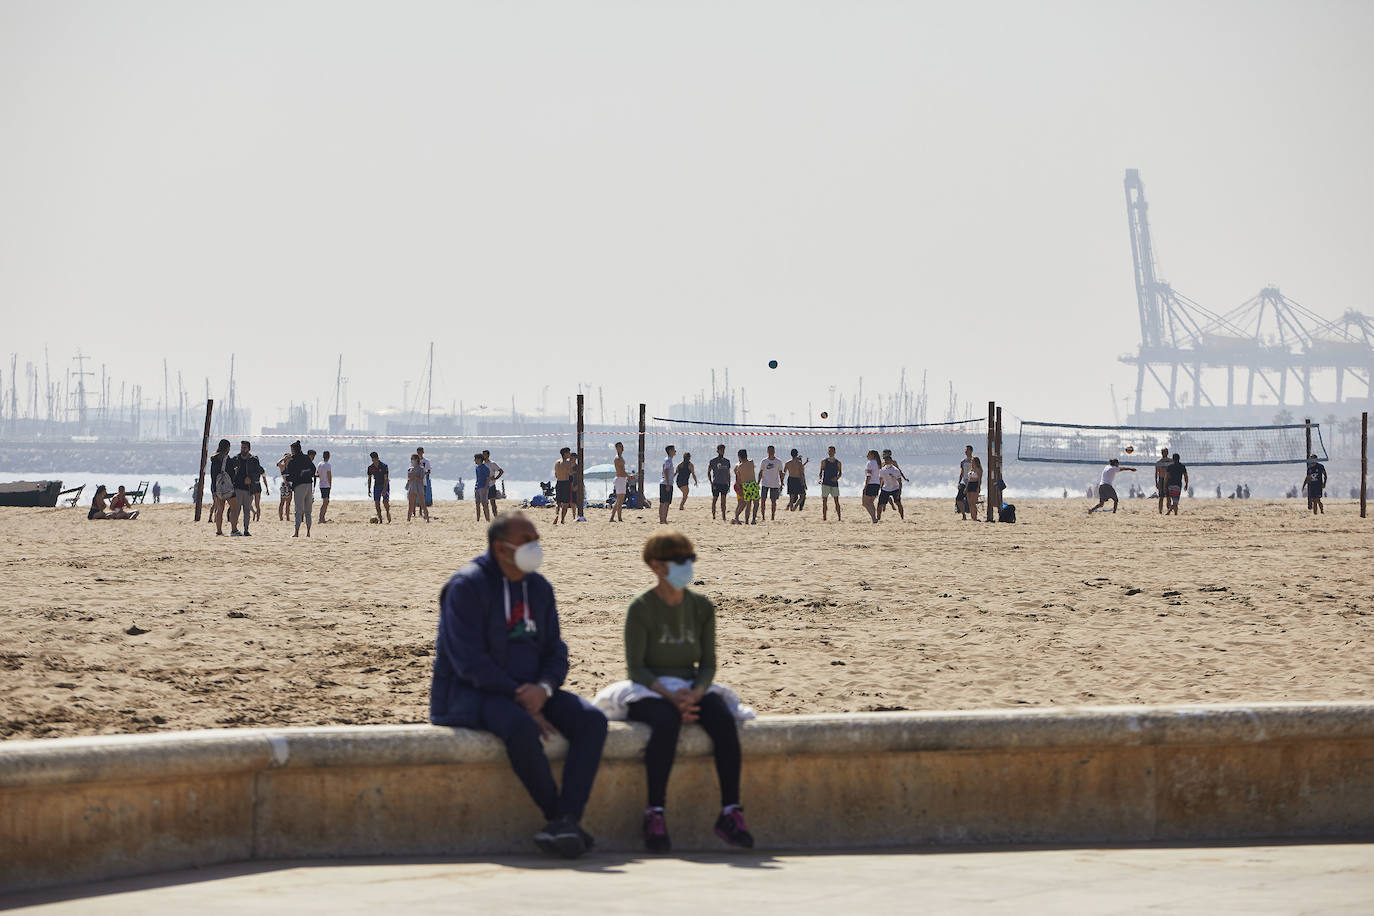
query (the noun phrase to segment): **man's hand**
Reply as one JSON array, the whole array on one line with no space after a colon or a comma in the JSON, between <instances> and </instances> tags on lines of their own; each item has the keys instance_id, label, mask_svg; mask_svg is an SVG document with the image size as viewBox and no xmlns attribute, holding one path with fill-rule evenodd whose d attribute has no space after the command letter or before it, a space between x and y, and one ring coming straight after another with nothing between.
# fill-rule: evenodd
<instances>
[{"instance_id":1,"label":"man's hand","mask_svg":"<svg viewBox=\"0 0 1374 916\"><path fill-rule=\"evenodd\" d=\"M558 735L557 729L546 719L539 712L531 713L531 717L540 731L541 736L546 739Z\"/></svg>"},{"instance_id":2,"label":"man's hand","mask_svg":"<svg viewBox=\"0 0 1374 916\"><path fill-rule=\"evenodd\" d=\"M673 693L673 701L680 713L683 722L689 723L696 722L699 717L699 703L702 692L694 688L681 688Z\"/></svg>"},{"instance_id":3,"label":"man's hand","mask_svg":"<svg viewBox=\"0 0 1374 916\"><path fill-rule=\"evenodd\" d=\"M545 704L549 700L549 695L541 685L533 683L526 683L519 686L515 692L515 699L525 711L534 717L538 718Z\"/></svg>"}]
</instances>

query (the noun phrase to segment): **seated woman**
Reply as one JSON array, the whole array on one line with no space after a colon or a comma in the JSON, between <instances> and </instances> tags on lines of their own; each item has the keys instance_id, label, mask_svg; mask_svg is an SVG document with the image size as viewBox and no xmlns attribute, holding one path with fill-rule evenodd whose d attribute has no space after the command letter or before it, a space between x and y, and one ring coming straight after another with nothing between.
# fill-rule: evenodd
<instances>
[{"instance_id":1,"label":"seated woman","mask_svg":"<svg viewBox=\"0 0 1374 916\"><path fill-rule=\"evenodd\" d=\"M96 490L88 513L88 520L102 520L110 517L106 510L107 504L107 488L103 485L99 485Z\"/></svg>"},{"instance_id":2,"label":"seated woman","mask_svg":"<svg viewBox=\"0 0 1374 916\"><path fill-rule=\"evenodd\" d=\"M648 796L643 822L643 834L647 850L666 853L671 847L664 814L667 784L682 723L698 722L712 739L722 807L714 832L728 844L751 848L755 843L745 824L740 801L741 749L736 719L753 717L753 710L740 706L732 691L713 684L716 662L714 605L707 597L686 588L692 582L695 556L691 542L681 533L666 531L649 537L641 557L658 578L655 586L636 597L629 606L625 626L627 666L631 680L604 689L595 700L610 718L626 718L648 724L652 730L645 755Z\"/></svg>"},{"instance_id":3,"label":"seated woman","mask_svg":"<svg viewBox=\"0 0 1374 916\"><path fill-rule=\"evenodd\" d=\"M132 520L138 518L139 514L138 509L131 512L128 509L130 502L126 493L125 486L118 486L116 495L110 499L108 518L122 520Z\"/></svg>"}]
</instances>

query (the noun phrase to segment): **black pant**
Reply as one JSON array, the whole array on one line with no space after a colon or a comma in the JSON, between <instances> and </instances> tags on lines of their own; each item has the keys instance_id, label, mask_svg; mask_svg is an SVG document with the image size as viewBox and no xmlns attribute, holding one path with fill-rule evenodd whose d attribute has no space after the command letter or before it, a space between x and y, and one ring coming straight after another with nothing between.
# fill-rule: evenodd
<instances>
[{"instance_id":1,"label":"black pant","mask_svg":"<svg viewBox=\"0 0 1374 916\"><path fill-rule=\"evenodd\" d=\"M560 794L542 745L539 729L530 715L514 699L493 695L484 698L481 711L482 727L500 737L506 744L508 756L515 773L546 818L550 821L565 815L577 821L581 819L598 769L607 732L607 721L600 711L583 707L576 695L557 690L542 709L543 715L570 742L563 772L563 788Z\"/></svg>"},{"instance_id":2,"label":"black pant","mask_svg":"<svg viewBox=\"0 0 1374 916\"><path fill-rule=\"evenodd\" d=\"M678 737L682 723L680 713L676 706L664 698L654 697L636 701L628 705L628 719L649 724L652 730L645 754L649 806L660 807L665 805L667 782L674 761ZM706 693L699 704L699 723L712 739L715 764L721 791L722 806L738 804L740 791L741 752L737 726L733 715L718 694Z\"/></svg>"}]
</instances>

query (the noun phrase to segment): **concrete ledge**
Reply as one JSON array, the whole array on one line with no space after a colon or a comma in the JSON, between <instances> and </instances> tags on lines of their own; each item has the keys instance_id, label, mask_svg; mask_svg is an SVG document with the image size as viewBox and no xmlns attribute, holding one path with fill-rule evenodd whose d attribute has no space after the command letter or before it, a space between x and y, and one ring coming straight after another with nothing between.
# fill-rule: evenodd
<instances>
[{"instance_id":1,"label":"concrete ledge","mask_svg":"<svg viewBox=\"0 0 1374 916\"><path fill-rule=\"evenodd\" d=\"M769 847L828 848L936 843L1074 842L1374 835L1374 702L1235 706L1135 707L764 717L743 727L744 795L754 833ZM30 888L242 859L350 855L482 854L526 850L540 819L510 771L502 744L486 733L414 725L228 730L6 742L0 748L0 891ZM644 790L645 725L612 726L586 824L603 848L636 850ZM668 799L675 849L716 848L710 829L718 799L709 741L697 727L683 733ZM551 758L561 760L566 745L558 738L547 745Z\"/></svg>"}]
</instances>

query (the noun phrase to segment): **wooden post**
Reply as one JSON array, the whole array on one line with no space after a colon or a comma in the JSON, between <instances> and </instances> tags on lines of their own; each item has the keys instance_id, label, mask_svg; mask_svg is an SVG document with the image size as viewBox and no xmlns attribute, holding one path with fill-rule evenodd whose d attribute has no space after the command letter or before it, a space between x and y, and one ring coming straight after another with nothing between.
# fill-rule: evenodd
<instances>
[{"instance_id":1,"label":"wooden post","mask_svg":"<svg viewBox=\"0 0 1374 916\"><path fill-rule=\"evenodd\" d=\"M639 503L638 508L643 509L645 501L644 490L644 470L646 443L646 405L642 403L639 406L638 445L637 473L636 477L639 496Z\"/></svg>"},{"instance_id":2,"label":"wooden post","mask_svg":"<svg viewBox=\"0 0 1374 916\"><path fill-rule=\"evenodd\" d=\"M1000 510L1003 500L1002 473L1003 458L1002 445L1002 409L1000 405L996 407L995 440L996 463L995 478L997 482L997 520L1000 520Z\"/></svg>"},{"instance_id":3,"label":"wooden post","mask_svg":"<svg viewBox=\"0 0 1374 916\"><path fill-rule=\"evenodd\" d=\"M1361 474L1360 497L1360 518L1366 518L1366 497L1368 466L1367 448L1368 442L1368 412L1364 411L1361 418Z\"/></svg>"},{"instance_id":4,"label":"wooden post","mask_svg":"<svg viewBox=\"0 0 1374 916\"><path fill-rule=\"evenodd\" d=\"M987 500L986 521L990 522L995 521L993 503L991 495L994 458L994 444L996 417L995 401L988 401L987 431L987 461L984 468L983 478L986 483Z\"/></svg>"},{"instance_id":5,"label":"wooden post","mask_svg":"<svg viewBox=\"0 0 1374 916\"><path fill-rule=\"evenodd\" d=\"M194 513L194 521L199 522L202 517L202 506L205 476L208 457L208 439L210 434L213 405L213 399L207 399L198 479L195 492L196 503Z\"/></svg>"},{"instance_id":6,"label":"wooden post","mask_svg":"<svg viewBox=\"0 0 1374 916\"><path fill-rule=\"evenodd\" d=\"M1306 448L1304 456L1304 462L1307 462L1312 454L1312 443L1311 422L1310 418L1305 418L1304 422L1305 424Z\"/></svg>"},{"instance_id":7,"label":"wooden post","mask_svg":"<svg viewBox=\"0 0 1374 916\"><path fill-rule=\"evenodd\" d=\"M585 520L585 480L584 475L585 461L584 438L584 396L580 392L577 396L577 408L576 429L578 462L576 471L578 494L577 516L578 520Z\"/></svg>"}]
</instances>

